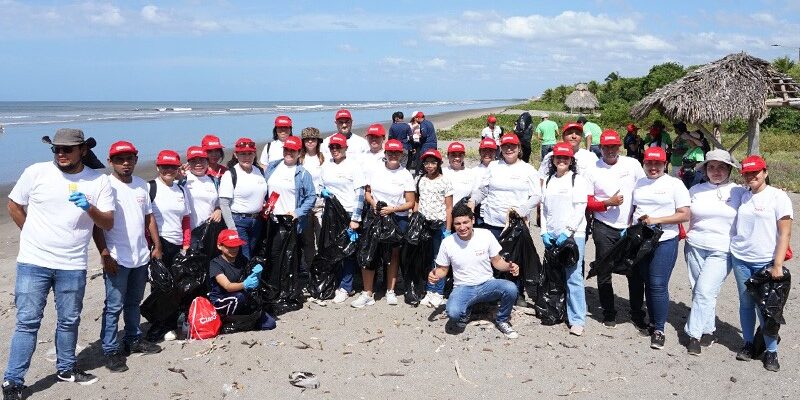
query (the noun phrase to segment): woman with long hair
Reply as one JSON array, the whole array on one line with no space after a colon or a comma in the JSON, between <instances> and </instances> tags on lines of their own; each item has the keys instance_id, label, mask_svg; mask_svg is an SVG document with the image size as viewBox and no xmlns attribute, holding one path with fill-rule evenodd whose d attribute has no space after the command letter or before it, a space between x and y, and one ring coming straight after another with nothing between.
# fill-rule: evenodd
<instances>
[{"instance_id":1,"label":"woman with long hair","mask_svg":"<svg viewBox=\"0 0 800 400\"><path fill-rule=\"evenodd\" d=\"M311 176L317 198L308 217L307 227L304 231L304 244L303 257L307 266L310 266L317 251L317 244L320 234L322 215L324 207L324 199L320 196L320 192L322 185L321 176L322 166L325 161L325 158L320 148L322 141L319 129L312 127L306 127L301 132L302 143L303 145L300 150L299 162Z\"/></svg>"},{"instance_id":2,"label":"woman with long hair","mask_svg":"<svg viewBox=\"0 0 800 400\"><path fill-rule=\"evenodd\" d=\"M292 136L292 120L288 116L280 115L275 118L274 124L272 141L268 142L262 151L259 161L260 165L264 168L271 162L282 159L283 157L283 145L288 137Z\"/></svg>"}]
</instances>

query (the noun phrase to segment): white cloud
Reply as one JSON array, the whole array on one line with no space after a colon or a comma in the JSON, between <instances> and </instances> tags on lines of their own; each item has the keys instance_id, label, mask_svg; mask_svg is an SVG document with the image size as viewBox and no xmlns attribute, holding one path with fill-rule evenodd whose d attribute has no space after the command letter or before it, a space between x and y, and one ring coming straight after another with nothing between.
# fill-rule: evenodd
<instances>
[{"instance_id":1,"label":"white cloud","mask_svg":"<svg viewBox=\"0 0 800 400\"><path fill-rule=\"evenodd\" d=\"M659 51L674 50L676 47L659 38L652 35L632 35L631 38L633 43L633 47L638 50L655 51Z\"/></svg>"},{"instance_id":2,"label":"white cloud","mask_svg":"<svg viewBox=\"0 0 800 400\"><path fill-rule=\"evenodd\" d=\"M395 67L403 65L406 65L411 63L408 59L397 57L385 57L381 60L381 64L391 66L395 66Z\"/></svg>"},{"instance_id":3,"label":"white cloud","mask_svg":"<svg viewBox=\"0 0 800 400\"><path fill-rule=\"evenodd\" d=\"M446 67L447 63L447 61L443 59L437 57L423 63L424 66L434 68L442 68Z\"/></svg>"},{"instance_id":4,"label":"white cloud","mask_svg":"<svg viewBox=\"0 0 800 400\"><path fill-rule=\"evenodd\" d=\"M140 14L145 21L157 24L163 24L169 22L170 18L165 14L161 12L157 6L153 5L145 5L142 9Z\"/></svg>"},{"instance_id":5,"label":"white cloud","mask_svg":"<svg viewBox=\"0 0 800 400\"><path fill-rule=\"evenodd\" d=\"M99 6L87 5L90 10L88 17L90 21L96 24L110 26L120 26L125 23L125 19L122 15L120 9L111 5L101 5Z\"/></svg>"},{"instance_id":6,"label":"white cloud","mask_svg":"<svg viewBox=\"0 0 800 400\"><path fill-rule=\"evenodd\" d=\"M349 44L341 44L336 46L336 48L340 51L347 53L356 53L360 50L359 49Z\"/></svg>"}]
</instances>

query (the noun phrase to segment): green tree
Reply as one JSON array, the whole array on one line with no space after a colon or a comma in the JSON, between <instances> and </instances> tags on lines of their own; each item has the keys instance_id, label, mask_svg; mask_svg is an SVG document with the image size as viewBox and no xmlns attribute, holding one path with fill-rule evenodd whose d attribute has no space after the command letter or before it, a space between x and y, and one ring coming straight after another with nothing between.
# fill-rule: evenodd
<instances>
[{"instance_id":1,"label":"green tree","mask_svg":"<svg viewBox=\"0 0 800 400\"><path fill-rule=\"evenodd\" d=\"M657 89L684 76L687 72L680 64L672 62L668 62L660 65L653 66L644 80L642 87L642 94L645 95L651 93Z\"/></svg>"},{"instance_id":2,"label":"green tree","mask_svg":"<svg viewBox=\"0 0 800 400\"><path fill-rule=\"evenodd\" d=\"M773 60L772 64L775 69L782 73L787 74L795 66L795 62L787 56L786 56Z\"/></svg>"},{"instance_id":3,"label":"green tree","mask_svg":"<svg viewBox=\"0 0 800 400\"><path fill-rule=\"evenodd\" d=\"M599 84L594 79L587 84L588 90L590 92L596 94L598 90Z\"/></svg>"}]
</instances>

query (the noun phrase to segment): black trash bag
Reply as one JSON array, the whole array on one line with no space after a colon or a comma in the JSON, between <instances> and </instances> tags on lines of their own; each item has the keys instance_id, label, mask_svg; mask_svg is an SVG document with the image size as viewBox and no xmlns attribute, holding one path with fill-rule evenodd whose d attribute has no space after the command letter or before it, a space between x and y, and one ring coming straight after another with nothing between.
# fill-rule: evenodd
<instances>
[{"instance_id":1,"label":"black trash bag","mask_svg":"<svg viewBox=\"0 0 800 400\"><path fill-rule=\"evenodd\" d=\"M362 240L359 241L357 256L358 264L364 268L374 270L379 266L387 264L390 260L391 250L393 246L402 243L404 237L400 232L398 227L391 215L383 216L377 214L370 209L366 214L362 234ZM378 211L387 206L386 202L377 202L377 209Z\"/></svg>"},{"instance_id":2,"label":"black trash bag","mask_svg":"<svg viewBox=\"0 0 800 400\"><path fill-rule=\"evenodd\" d=\"M143 302L140 307L141 315L153 325L158 323L162 323L171 319L176 315L180 307L180 299L173 294L165 293L154 289L147 298Z\"/></svg>"},{"instance_id":3,"label":"black trash bag","mask_svg":"<svg viewBox=\"0 0 800 400\"><path fill-rule=\"evenodd\" d=\"M247 263L244 269L243 277L248 277L251 273L256 264L261 264L263 269L260 278L259 285L254 289L248 292L250 298L253 302L253 308L262 310L269 309L273 303L277 300L277 291L271 289L273 288L268 285L268 276L266 272L268 262L266 259L257 256L251 258Z\"/></svg>"},{"instance_id":4,"label":"black trash bag","mask_svg":"<svg viewBox=\"0 0 800 400\"><path fill-rule=\"evenodd\" d=\"M176 295L183 301L189 298L193 299L198 296L206 296L208 292L209 268L209 259L205 254L190 249L184 254L177 254L171 268L171 270L176 290Z\"/></svg>"},{"instance_id":5,"label":"black trash bag","mask_svg":"<svg viewBox=\"0 0 800 400\"><path fill-rule=\"evenodd\" d=\"M787 268L783 267L783 277L775 281L771 275L771 269L775 266L769 265L752 274L745 284L747 293L753 297L757 304L758 310L764 317L764 334L768 336L777 336L781 325L786 323L783 313L784 308L789 295L791 283L791 277Z\"/></svg>"},{"instance_id":6,"label":"black trash bag","mask_svg":"<svg viewBox=\"0 0 800 400\"><path fill-rule=\"evenodd\" d=\"M630 275L635 265L654 251L663 232L663 230L657 225L649 226L643 222L639 222L627 228L624 237L617 241L602 259L590 263L590 270L588 274L587 279L603 274L613 273L625 275Z\"/></svg>"},{"instance_id":7,"label":"black trash bag","mask_svg":"<svg viewBox=\"0 0 800 400\"><path fill-rule=\"evenodd\" d=\"M332 197L325 200L321 223L321 229L319 239L317 246L318 249L323 249L336 242L342 230L348 229L351 218L340 202L336 197Z\"/></svg>"},{"instance_id":8,"label":"black trash bag","mask_svg":"<svg viewBox=\"0 0 800 400\"><path fill-rule=\"evenodd\" d=\"M175 287L172 273L170 271L165 265L162 260L151 257L149 264L148 263L149 279L152 290L162 293L171 295L175 293Z\"/></svg>"},{"instance_id":9,"label":"black trash bag","mask_svg":"<svg viewBox=\"0 0 800 400\"><path fill-rule=\"evenodd\" d=\"M579 255L579 250L575 240L571 237L560 246L554 246L544 252L543 279L540 285L538 295L535 300L534 306L536 317L541 320L542 325L554 325L564 322L566 318L566 268L576 265Z\"/></svg>"},{"instance_id":10,"label":"black trash bag","mask_svg":"<svg viewBox=\"0 0 800 400\"><path fill-rule=\"evenodd\" d=\"M441 230L442 221L429 221L419 212L414 212L409 219L408 229L405 233L403 246L400 253L400 262L402 266L402 277L405 285L405 293L404 298L406 303L416 307L425 295L427 278L433 261L432 252L432 236Z\"/></svg>"},{"instance_id":11,"label":"black trash bag","mask_svg":"<svg viewBox=\"0 0 800 400\"><path fill-rule=\"evenodd\" d=\"M330 299L334 297L337 286L337 278L340 274L341 268L341 261L345 258L353 255L357 247L357 242L351 242L347 230L350 220L349 216L337 198L333 197L326 200L322 218L321 231L318 250L309 268L309 291L312 297L322 300Z\"/></svg>"},{"instance_id":12,"label":"black trash bag","mask_svg":"<svg viewBox=\"0 0 800 400\"><path fill-rule=\"evenodd\" d=\"M267 260L267 264L262 264L264 270L261 276L261 286L264 286L266 302L271 305L273 310L278 314L302 308L301 297L302 293L301 280L299 276L302 246L302 241L297 232L298 219L293 220L290 216L274 216L267 221L264 236L260 248L256 250L256 256Z\"/></svg>"},{"instance_id":13,"label":"black trash bag","mask_svg":"<svg viewBox=\"0 0 800 400\"><path fill-rule=\"evenodd\" d=\"M220 334L230 334L232 333L259 330L257 326L259 323L263 312L259 309L256 309L251 312L243 314L227 315L221 316L222 326L221 324Z\"/></svg>"},{"instance_id":14,"label":"black trash bag","mask_svg":"<svg viewBox=\"0 0 800 400\"><path fill-rule=\"evenodd\" d=\"M543 271L541 261L535 247L528 227L525 221L515 210L510 210L508 218L508 223L506 227L501 233L499 238L499 242L502 248L501 254L507 261L516 263L520 268L520 272L518 277L514 277L508 272L500 272L496 274L498 278L508 279L515 282L522 278L523 284L523 289L531 301L535 300L538 296L539 289L543 278Z\"/></svg>"},{"instance_id":15,"label":"black trash bag","mask_svg":"<svg viewBox=\"0 0 800 400\"><path fill-rule=\"evenodd\" d=\"M217 240L220 232L227 228L223 220L219 221L220 222L207 221L192 230L191 235L190 250L202 253L206 255L209 261L218 256L221 253L217 247Z\"/></svg>"}]
</instances>

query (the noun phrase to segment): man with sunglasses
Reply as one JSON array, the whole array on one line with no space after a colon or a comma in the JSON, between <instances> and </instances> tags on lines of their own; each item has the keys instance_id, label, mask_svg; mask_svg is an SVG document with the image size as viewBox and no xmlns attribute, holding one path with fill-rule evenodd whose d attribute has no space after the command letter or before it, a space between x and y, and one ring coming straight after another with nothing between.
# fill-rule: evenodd
<instances>
[{"instance_id":1,"label":"man with sunglasses","mask_svg":"<svg viewBox=\"0 0 800 400\"><path fill-rule=\"evenodd\" d=\"M348 157L355 159L364 154L370 152L370 146L366 139L352 133L353 120L350 112L346 109L339 109L335 115L335 123L338 133L344 136L347 140L347 148L346 152ZM329 136L323 140L322 148L321 149L327 160L330 159L331 155L329 147L331 137Z\"/></svg>"},{"instance_id":2,"label":"man with sunglasses","mask_svg":"<svg viewBox=\"0 0 800 400\"><path fill-rule=\"evenodd\" d=\"M12 337L7 368L4 375L3 395L12 398L21 397L25 376L37 344L37 337L50 289L54 292L57 317L56 334L57 376L59 380L87 385L95 382L97 377L78 369L75 351L86 283L89 241L95 225L105 230L113 229L114 222L114 197L108 177L85 166L81 160L88 150L82 131L77 129L58 129L52 142L47 139L53 153L53 161L37 163L26 168L9 195L8 209L11 217L21 230L16 270L15 302L17 309L16 327Z\"/></svg>"}]
</instances>

